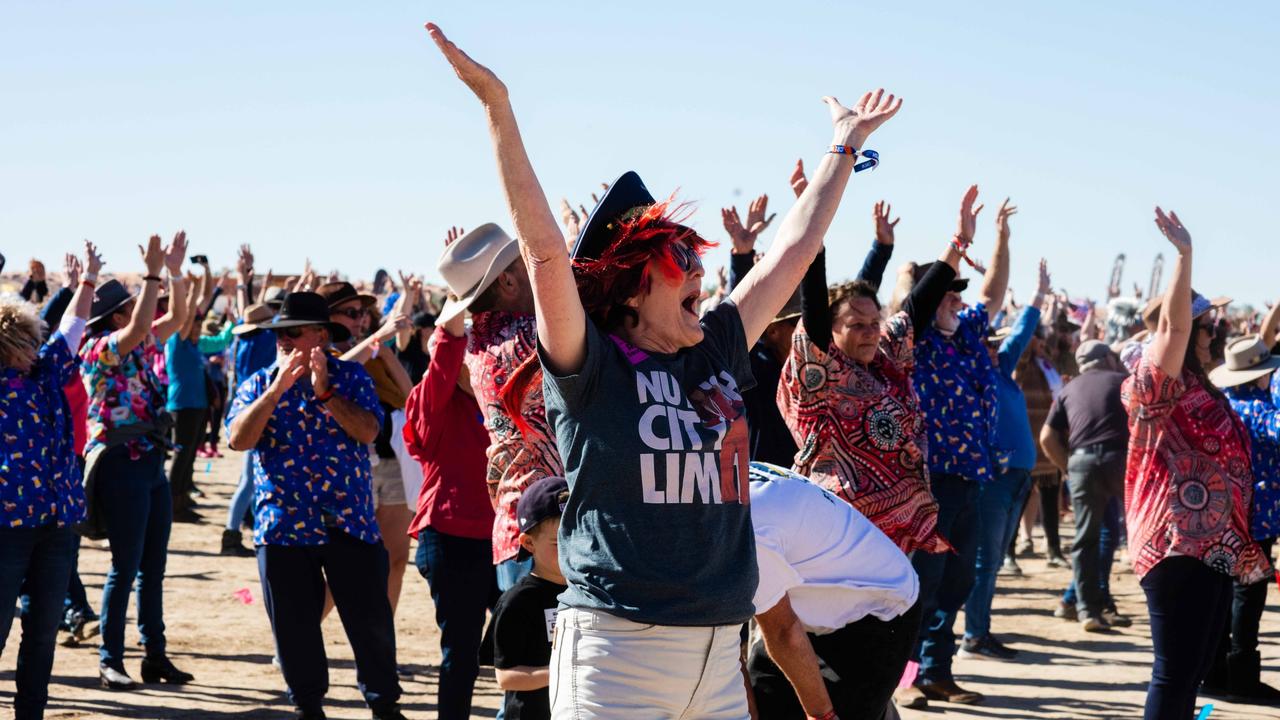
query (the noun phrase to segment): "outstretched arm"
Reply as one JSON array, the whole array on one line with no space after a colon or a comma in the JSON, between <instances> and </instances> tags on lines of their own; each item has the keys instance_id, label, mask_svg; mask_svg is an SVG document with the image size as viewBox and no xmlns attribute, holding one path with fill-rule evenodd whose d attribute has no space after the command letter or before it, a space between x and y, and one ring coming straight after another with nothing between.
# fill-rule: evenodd
<instances>
[{"instance_id":1,"label":"outstretched arm","mask_svg":"<svg viewBox=\"0 0 1280 720\"><path fill-rule=\"evenodd\" d=\"M734 290L731 297L737 306L743 323L748 347L754 344L800 282L813 259L821 248L825 234L831 223L857 159L855 155L827 153L823 157L805 190L783 219L772 247ZM864 94L852 109L844 107L833 97L823 98L830 111L834 129L832 144L862 149L872 132L897 113L902 101L880 89Z\"/></svg>"},{"instance_id":2,"label":"outstretched arm","mask_svg":"<svg viewBox=\"0 0 1280 720\"><path fill-rule=\"evenodd\" d=\"M183 327L187 316L187 289L181 267L186 254L187 246L185 231L179 231L174 240L164 251L164 265L168 268L170 279L170 299L168 312L153 322L150 327L156 342L162 343Z\"/></svg>"},{"instance_id":3,"label":"outstretched arm","mask_svg":"<svg viewBox=\"0 0 1280 720\"><path fill-rule=\"evenodd\" d=\"M989 269L985 273L979 299L987 309L989 318L993 319L999 311L1008 287L1009 267L1009 258L1008 243L1010 235L1009 218L1018 211L1016 206L1010 205L1007 197L997 212L996 222L997 228L997 238Z\"/></svg>"},{"instance_id":4,"label":"outstretched arm","mask_svg":"<svg viewBox=\"0 0 1280 720\"><path fill-rule=\"evenodd\" d=\"M1160 319L1152 340L1150 351L1156 365L1167 375L1175 378L1181 375L1187 345L1191 338L1193 330L1191 311L1191 278L1192 250L1191 237L1174 212L1166 214L1157 206L1155 222L1161 231L1178 252L1171 280L1164 297Z\"/></svg>"},{"instance_id":5,"label":"outstretched arm","mask_svg":"<svg viewBox=\"0 0 1280 720\"><path fill-rule=\"evenodd\" d=\"M528 157L505 86L492 71L472 59L447 38L438 26L428 22L425 28L460 78L473 92L484 106L498 164L500 178L532 286L535 302L539 342L554 373L573 373L581 368L586 356L586 316L578 295L566 244Z\"/></svg>"},{"instance_id":6,"label":"outstretched arm","mask_svg":"<svg viewBox=\"0 0 1280 720\"><path fill-rule=\"evenodd\" d=\"M1273 348L1276 342L1277 332L1277 327L1280 326L1280 300L1277 300L1271 307L1264 320L1259 333L1264 344L1269 350Z\"/></svg>"},{"instance_id":7,"label":"outstretched arm","mask_svg":"<svg viewBox=\"0 0 1280 720\"><path fill-rule=\"evenodd\" d=\"M895 238L895 228L901 218L890 221L891 205L884 201L878 201L874 207L873 216L875 224L875 240L871 249L866 256L857 279L866 281L878 289L882 282L884 271L892 256Z\"/></svg>"}]
</instances>

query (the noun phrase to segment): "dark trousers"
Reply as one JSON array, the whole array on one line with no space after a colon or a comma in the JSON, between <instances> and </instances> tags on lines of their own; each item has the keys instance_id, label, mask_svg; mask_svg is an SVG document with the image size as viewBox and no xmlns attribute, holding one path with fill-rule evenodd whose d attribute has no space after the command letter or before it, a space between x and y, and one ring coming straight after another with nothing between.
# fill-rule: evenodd
<instances>
[{"instance_id":1,"label":"dark trousers","mask_svg":"<svg viewBox=\"0 0 1280 720\"><path fill-rule=\"evenodd\" d=\"M265 605L274 634L277 653L290 699L299 710L318 714L328 687L328 668L321 623L327 582L355 659L358 686L370 708L381 713L398 703L401 692L396 670L395 627L386 590L389 572L388 554L382 543L367 544L335 529L329 529L329 541L323 545L299 546L258 545L257 558Z\"/></svg>"},{"instance_id":2,"label":"dark trousers","mask_svg":"<svg viewBox=\"0 0 1280 720\"><path fill-rule=\"evenodd\" d=\"M1073 451L1068 460L1068 483L1075 516L1076 532L1072 548L1072 561L1073 577L1078 599L1078 609L1083 613L1093 617L1099 616L1108 604L1100 581L1101 567L1100 539L1109 506L1114 498L1122 496L1127 450L1121 448L1113 449L1086 448Z\"/></svg>"},{"instance_id":3,"label":"dark trousers","mask_svg":"<svg viewBox=\"0 0 1280 720\"><path fill-rule=\"evenodd\" d=\"M843 720L881 720L908 660L920 626L921 604L917 603L897 618L887 621L868 616L829 634L819 635L810 634L809 638L822 667L825 683L837 715ZM806 716L790 682L769 656L761 641L752 647L747 666L759 716L771 720L803 720Z\"/></svg>"},{"instance_id":4,"label":"dark trousers","mask_svg":"<svg viewBox=\"0 0 1280 720\"><path fill-rule=\"evenodd\" d=\"M30 528L0 528L0 655L5 647L20 589L29 595L30 604L21 617L22 632L17 659L15 677L14 717L18 720L41 718L48 698L48 684L53 663L57 630L63 615L63 603L67 590L76 535L71 529L46 526Z\"/></svg>"},{"instance_id":5,"label":"dark trousers","mask_svg":"<svg viewBox=\"0 0 1280 720\"><path fill-rule=\"evenodd\" d=\"M959 610L964 604L974 586L976 554L979 532L977 505L980 488L979 483L954 475L936 475L931 480L932 492L938 503L937 531L950 542L955 551L943 553L912 552L911 560L919 578L922 625L912 658L920 662L920 680L928 682L951 680L952 659L956 650L955 621Z\"/></svg>"},{"instance_id":6,"label":"dark trousers","mask_svg":"<svg viewBox=\"0 0 1280 720\"><path fill-rule=\"evenodd\" d=\"M174 510L184 510L194 505L191 495L194 485L193 477L196 454L204 433L204 427L208 412L207 408L183 408L176 411L173 431L175 448L170 473L170 479Z\"/></svg>"},{"instance_id":7,"label":"dark trousers","mask_svg":"<svg viewBox=\"0 0 1280 720\"><path fill-rule=\"evenodd\" d=\"M1105 512L1098 543L1098 584L1100 593L1105 600L1104 609L1115 611L1116 607L1109 585L1110 574L1114 564L1115 554L1123 536L1123 496L1112 497ZM1078 605L1079 599L1074 578L1063 594L1063 602L1074 607Z\"/></svg>"},{"instance_id":8,"label":"dark trousers","mask_svg":"<svg viewBox=\"0 0 1280 720\"><path fill-rule=\"evenodd\" d=\"M419 532L415 565L428 584L435 609L435 619L441 634L440 642L442 657L439 673L437 709L440 720L466 720L471 717L472 694L479 671L478 657L487 613L495 604L499 594L495 569L492 563L492 540L467 538L445 534L428 527Z\"/></svg>"},{"instance_id":9,"label":"dark trousers","mask_svg":"<svg viewBox=\"0 0 1280 720\"><path fill-rule=\"evenodd\" d=\"M163 583L172 518L172 505L161 452L153 449L136 460L130 459L128 447L120 446L106 451L98 464L96 496L101 506L110 544L111 566L104 585L101 624L102 643L99 650L101 660L118 668L123 668L125 624L129 598L136 580L138 598L138 628L148 656L157 657L165 654L165 627L163 619Z\"/></svg>"},{"instance_id":10,"label":"dark trousers","mask_svg":"<svg viewBox=\"0 0 1280 720\"><path fill-rule=\"evenodd\" d=\"M1193 716L1197 690L1210 667L1223 622L1231 608L1231 579L1192 557L1177 556L1162 560L1139 581L1147 597L1154 653L1152 673L1145 705L1144 720L1190 720Z\"/></svg>"}]
</instances>

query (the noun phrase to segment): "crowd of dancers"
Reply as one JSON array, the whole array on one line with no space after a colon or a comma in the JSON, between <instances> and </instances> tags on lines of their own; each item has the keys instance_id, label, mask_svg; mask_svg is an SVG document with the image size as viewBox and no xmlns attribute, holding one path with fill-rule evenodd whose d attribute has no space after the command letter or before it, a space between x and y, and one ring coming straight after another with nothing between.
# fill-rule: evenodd
<instances>
[{"instance_id":1,"label":"crowd of dancers","mask_svg":"<svg viewBox=\"0 0 1280 720\"><path fill-rule=\"evenodd\" d=\"M562 202L557 220L528 158L504 83L428 24L430 37L485 110L513 233L497 222L448 233L437 269L445 289L408 274L352 284L336 274L260 275L246 245L220 280L204 256L187 257L186 233L140 246L141 268L112 257L112 279L89 242L56 279L34 260L21 295L0 300L0 503L0 646L20 605L15 716L42 717L59 628L82 641L100 633L100 683L121 692L138 688L123 647L128 599L136 592L142 683L193 681L166 655L163 588L171 523L202 521L192 466L225 444L245 457L220 540L223 555L255 557L284 685L299 718L321 718L329 678L320 622L336 607L355 657L359 687L375 719L401 718L394 615L410 557L429 587L440 632L439 718L468 718L481 663L495 667L506 718L894 718L897 708L984 701L952 676L955 654L1008 660L1018 654L993 632L992 604L999 575L1016 574L1019 524L1041 508L1050 558L1073 572L1054 613L1092 634L1131 624L1110 595L1111 564L1123 546L1146 596L1154 653L1145 711L1147 720L1192 718L1198 694L1276 705L1280 694L1262 681L1258 631L1280 528L1280 357L1273 356L1280 311L1244 314L1192 290L1192 236L1175 213L1155 209L1155 222L1176 255L1167 291L1143 304L1113 291L1102 306L1055 292L1044 260L1023 304L1009 290L1013 204L1001 202L986 266L972 257L982 209L977 185L963 192L953 233L940 228L932 262L905 262L882 288L896 246L891 206L874 205L874 240L855 279L830 284L823 242L853 175L880 162L866 142L903 104L889 92L869 91L850 107L825 97L834 135L810 173L798 162L789 180L796 197L764 253L755 240L774 221L765 198L721 213L731 259L710 290L702 261L716 244L691 227L689 206L653 196L633 171L608 184L591 211ZM76 572L80 537L109 542L111 565L96 611ZM1068 560L1056 545L1063 477L1077 526Z\"/></svg>"}]
</instances>

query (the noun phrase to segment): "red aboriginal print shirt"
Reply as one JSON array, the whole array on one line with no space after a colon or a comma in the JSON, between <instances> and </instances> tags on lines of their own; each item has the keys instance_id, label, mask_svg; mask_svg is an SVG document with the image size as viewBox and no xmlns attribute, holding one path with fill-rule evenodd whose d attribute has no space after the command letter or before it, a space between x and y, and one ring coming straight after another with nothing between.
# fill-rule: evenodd
<instances>
[{"instance_id":1,"label":"red aboriginal print shirt","mask_svg":"<svg viewBox=\"0 0 1280 720\"><path fill-rule=\"evenodd\" d=\"M876 358L864 367L834 345L822 350L810 339L802 321L793 337L792 352L784 368L776 398L798 447L795 469L855 507L906 552L918 549L939 553L951 547L936 531L938 505L930 492L925 421L912 385L913 345L911 321L906 313L898 313L885 322Z\"/></svg>"},{"instance_id":2,"label":"red aboriginal print shirt","mask_svg":"<svg viewBox=\"0 0 1280 720\"><path fill-rule=\"evenodd\" d=\"M1129 414L1130 440L1125 487L1126 516L1131 562L1140 578L1168 556L1191 556L1246 585L1271 576L1270 563L1249 533L1249 515L1253 491L1248 433L1226 400L1210 392L1196 375L1185 369L1179 378L1169 377L1155 364L1148 349L1142 356L1133 375L1122 385L1122 397Z\"/></svg>"},{"instance_id":3,"label":"red aboriginal print shirt","mask_svg":"<svg viewBox=\"0 0 1280 720\"><path fill-rule=\"evenodd\" d=\"M523 402L522 415L528 429L523 434L503 408L499 394L514 371L526 360L535 356L537 337L535 315L500 312L487 312L474 315L465 359L476 400L481 410L490 439L486 481L497 511L492 532L493 559L496 564L516 556L519 549L519 531L516 516L516 506L525 488L543 476L563 476L563 467L552 431L546 420L542 385L533 382Z\"/></svg>"}]
</instances>

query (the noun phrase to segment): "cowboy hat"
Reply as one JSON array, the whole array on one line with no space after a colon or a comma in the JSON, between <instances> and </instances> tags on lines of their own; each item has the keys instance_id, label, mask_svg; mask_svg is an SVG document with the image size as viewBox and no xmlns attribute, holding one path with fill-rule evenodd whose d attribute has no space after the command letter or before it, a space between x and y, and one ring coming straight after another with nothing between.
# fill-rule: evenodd
<instances>
[{"instance_id":1,"label":"cowboy hat","mask_svg":"<svg viewBox=\"0 0 1280 720\"><path fill-rule=\"evenodd\" d=\"M912 280L913 286L921 281L929 270L937 261L916 265L912 272L913 276ZM956 277L951 282L948 288L950 292L962 293L968 287L969 279Z\"/></svg>"},{"instance_id":2,"label":"cowboy hat","mask_svg":"<svg viewBox=\"0 0 1280 720\"><path fill-rule=\"evenodd\" d=\"M98 286L95 291L88 324L94 324L107 317L136 297L137 293L131 293L117 279L110 279Z\"/></svg>"},{"instance_id":3,"label":"cowboy hat","mask_svg":"<svg viewBox=\"0 0 1280 720\"><path fill-rule=\"evenodd\" d=\"M287 328L319 325L328 328L332 342L342 342L350 338L350 333L344 325L329 321L329 305L320 294L309 292L296 292L287 294L280 312L272 321L259 325L260 329L276 331Z\"/></svg>"},{"instance_id":4,"label":"cowboy hat","mask_svg":"<svg viewBox=\"0 0 1280 720\"><path fill-rule=\"evenodd\" d=\"M655 204L656 200L647 189L638 174L633 171L627 171L611 184L582 227L570 255L575 259L598 259L613 241L613 232L617 223L632 210L638 207L647 207Z\"/></svg>"},{"instance_id":5,"label":"cowboy hat","mask_svg":"<svg viewBox=\"0 0 1280 720\"><path fill-rule=\"evenodd\" d=\"M262 329L262 324L270 320L274 316L275 312L271 307L264 303L257 303L251 305L247 308L242 322L233 328L232 334L237 336L256 331Z\"/></svg>"},{"instance_id":6,"label":"cowboy hat","mask_svg":"<svg viewBox=\"0 0 1280 720\"><path fill-rule=\"evenodd\" d=\"M274 286L267 289L263 301L263 303L273 308L278 310L287 294L286 290L282 287Z\"/></svg>"},{"instance_id":7,"label":"cowboy hat","mask_svg":"<svg viewBox=\"0 0 1280 720\"><path fill-rule=\"evenodd\" d=\"M1255 334L1232 339L1225 348L1225 362L1209 373L1210 380L1220 388L1232 387L1250 382L1264 376L1280 367L1280 356L1273 356L1260 337Z\"/></svg>"},{"instance_id":8,"label":"cowboy hat","mask_svg":"<svg viewBox=\"0 0 1280 720\"><path fill-rule=\"evenodd\" d=\"M1212 299L1207 299L1192 289L1192 320L1198 318L1211 310L1225 307L1231 304L1232 298L1224 296L1219 296ZM1142 311L1142 318L1147 329L1154 329L1160 317L1163 299L1163 295L1159 295L1147 302Z\"/></svg>"},{"instance_id":9,"label":"cowboy hat","mask_svg":"<svg viewBox=\"0 0 1280 720\"><path fill-rule=\"evenodd\" d=\"M437 323L443 324L468 308L520 255L519 244L495 224L487 222L447 246L438 263L437 268L449 287L454 299L447 301L438 316Z\"/></svg>"},{"instance_id":10,"label":"cowboy hat","mask_svg":"<svg viewBox=\"0 0 1280 720\"><path fill-rule=\"evenodd\" d=\"M336 281L323 284L316 289L316 293L325 299L330 309L352 300L359 300L363 309L376 304L377 299L374 295L360 294L351 283L344 281Z\"/></svg>"}]
</instances>

